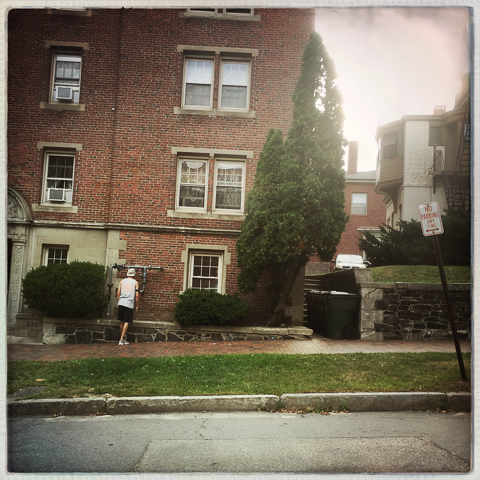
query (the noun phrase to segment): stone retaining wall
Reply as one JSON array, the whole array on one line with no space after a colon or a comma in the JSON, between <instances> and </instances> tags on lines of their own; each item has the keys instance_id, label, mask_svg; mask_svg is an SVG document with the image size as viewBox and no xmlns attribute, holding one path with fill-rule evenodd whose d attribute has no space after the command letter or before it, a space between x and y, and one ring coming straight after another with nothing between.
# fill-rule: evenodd
<instances>
[{"instance_id":1,"label":"stone retaining wall","mask_svg":"<svg viewBox=\"0 0 480 480\"><path fill-rule=\"evenodd\" d=\"M305 337L312 334L312 330L304 327L273 328L257 327L223 326L183 326L173 322L135 321L128 329L127 336L130 343L140 342L193 341L221 341L244 340L274 340ZM64 344L112 343L118 342L120 338L119 325L118 321L105 319L67 319L43 317L43 342L47 344Z\"/></svg>"},{"instance_id":2,"label":"stone retaining wall","mask_svg":"<svg viewBox=\"0 0 480 480\"><path fill-rule=\"evenodd\" d=\"M359 315L359 329L360 337L364 340L419 340L451 338L452 334L444 292L441 284L419 283L373 283L370 268L339 271L318 277L318 289L328 291L335 291L360 294L362 298ZM470 283L448 284L448 288L459 338L471 338L471 308Z\"/></svg>"},{"instance_id":3,"label":"stone retaining wall","mask_svg":"<svg viewBox=\"0 0 480 480\"><path fill-rule=\"evenodd\" d=\"M442 284L426 284L404 283L384 284L364 283L359 286L362 297L360 316L361 338L377 340L406 340L443 339L452 337L447 307ZM471 311L470 284L449 284L449 293L459 338L471 338Z\"/></svg>"}]
</instances>

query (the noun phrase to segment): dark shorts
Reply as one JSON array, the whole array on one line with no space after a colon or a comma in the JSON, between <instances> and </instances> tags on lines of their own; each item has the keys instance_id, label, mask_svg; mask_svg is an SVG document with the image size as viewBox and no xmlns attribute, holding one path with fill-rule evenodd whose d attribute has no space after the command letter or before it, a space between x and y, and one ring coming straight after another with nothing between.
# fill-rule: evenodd
<instances>
[{"instance_id":1,"label":"dark shorts","mask_svg":"<svg viewBox=\"0 0 480 480\"><path fill-rule=\"evenodd\" d=\"M118 305L118 320L122 322L126 322L129 323L133 322L133 309L126 307L122 305Z\"/></svg>"}]
</instances>

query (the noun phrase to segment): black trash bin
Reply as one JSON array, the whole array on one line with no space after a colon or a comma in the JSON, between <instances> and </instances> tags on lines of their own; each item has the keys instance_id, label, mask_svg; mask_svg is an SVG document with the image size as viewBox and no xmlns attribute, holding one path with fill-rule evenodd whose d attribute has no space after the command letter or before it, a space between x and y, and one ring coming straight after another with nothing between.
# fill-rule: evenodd
<instances>
[{"instance_id":1,"label":"black trash bin","mask_svg":"<svg viewBox=\"0 0 480 480\"><path fill-rule=\"evenodd\" d=\"M321 292L313 290L307 293L307 327L319 333L320 326L321 312L321 305L323 298Z\"/></svg>"},{"instance_id":2,"label":"black trash bin","mask_svg":"<svg viewBox=\"0 0 480 480\"><path fill-rule=\"evenodd\" d=\"M329 291L316 292L312 291L307 294L307 326L323 336L330 339L356 339L359 337L358 330L358 320L361 296L357 294L351 294L343 292Z\"/></svg>"}]
</instances>

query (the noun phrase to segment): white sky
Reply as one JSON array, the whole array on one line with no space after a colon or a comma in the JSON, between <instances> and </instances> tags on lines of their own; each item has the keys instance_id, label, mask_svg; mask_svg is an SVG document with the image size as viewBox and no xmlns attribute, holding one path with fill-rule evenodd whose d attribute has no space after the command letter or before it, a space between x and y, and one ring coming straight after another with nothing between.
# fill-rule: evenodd
<instances>
[{"instance_id":1,"label":"white sky","mask_svg":"<svg viewBox=\"0 0 480 480\"><path fill-rule=\"evenodd\" d=\"M378 126L400 119L404 115L431 115L436 105L445 105L448 111L454 107L455 96L459 91L461 74L468 71L468 55L464 33L468 12L467 8L373 8L317 8L316 27L336 68L338 85L343 98L343 105L345 117L344 132L348 141L359 141L358 171L374 170L376 166L377 147L375 136Z\"/></svg>"}]
</instances>

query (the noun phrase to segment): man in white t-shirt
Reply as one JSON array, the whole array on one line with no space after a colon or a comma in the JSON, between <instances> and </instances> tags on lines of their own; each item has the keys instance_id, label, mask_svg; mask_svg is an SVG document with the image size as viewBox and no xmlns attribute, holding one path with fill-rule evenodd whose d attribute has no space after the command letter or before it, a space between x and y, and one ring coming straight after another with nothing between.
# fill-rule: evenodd
<instances>
[{"instance_id":1,"label":"man in white t-shirt","mask_svg":"<svg viewBox=\"0 0 480 480\"><path fill-rule=\"evenodd\" d=\"M117 291L118 313L118 319L120 322L120 330L121 336L118 345L126 345L130 343L126 339L126 334L129 324L133 322L133 313L138 311L139 295L139 287L138 282L134 279L136 273L134 268L129 268L127 272L127 278L121 280Z\"/></svg>"}]
</instances>

